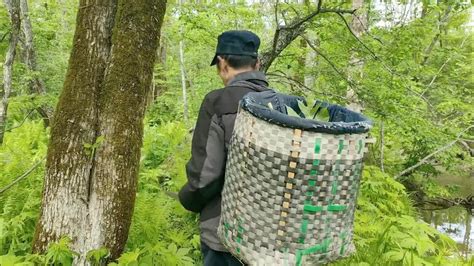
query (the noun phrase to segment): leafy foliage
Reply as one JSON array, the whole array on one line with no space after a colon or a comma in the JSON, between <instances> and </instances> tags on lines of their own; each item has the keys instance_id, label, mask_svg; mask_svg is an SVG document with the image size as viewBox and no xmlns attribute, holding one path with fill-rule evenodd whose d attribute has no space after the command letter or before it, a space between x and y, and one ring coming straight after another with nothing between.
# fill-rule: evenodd
<instances>
[{"instance_id":1,"label":"leafy foliage","mask_svg":"<svg viewBox=\"0 0 474 266\"><path fill-rule=\"evenodd\" d=\"M371 24L358 41L347 29L339 16L333 13L320 14L308 24L304 39L299 38L288 46L276 60L267 74L274 89L284 92L343 105L349 102L346 96L348 87L352 88L365 109L364 113L377 123L371 134L377 135L384 123L383 161L385 173L380 170L382 140L369 147L355 219L355 242L358 252L350 258L334 263L340 265L473 265L473 259L458 259L453 241L421 221L406 188L392 177L455 138L474 121L472 65L472 31L465 26L470 14L465 5L454 1L439 1L436 5L423 0L423 15L406 24L385 28L373 26L380 18L380 13L365 7ZM272 4L249 4L242 1L218 1L212 4L169 3L161 41L160 54L162 65L156 67L154 85L159 91L157 99L151 99L146 116L139 182L135 210L125 253L110 265L201 265L200 242L196 216L184 210L176 200L164 193L178 190L186 179L185 164L189 158L192 127L204 96L211 90L222 86L218 76L208 66L214 52L216 38L223 30L248 28L262 37L262 50L269 48L276 25ZM19 59L15 62L13 91L10 103L5 141L0 148L0 189L11 183L46 155L49 132L43 126L34 108L46 104L54 106L63 83L72 39L78 0L50 1L29 1L38 59L39 72L31 74ZM70 265L74 256L67 237L51 245L45 255L31 254L31 244L40 203L44 167L40 166L24 179L0 195L0 265ZM474 160L462 145L455 145L450 149L435 156L431 162L420 167L407 178L420 186L426 196L448 196L455 190L438 185L437 176L440 172L473 171ZM284 0L279 6L279 24L314 12L315 4L296 4ZM184 43L186 81L188 88L189 121L184 122L178 44L181 39ZM310 106L300 103L298 107L306 117L328 122L328 110L320 105ZM42 97L28 93L28 79L39 75L46 83L48 94ZM94 265L100 265L108 260L108 250L102 248L88 252L87 259ZM0 38L9 31L6 9L0 7ZM323 2L326 8L350 8L350 3ZM84 143L84 148L92 154L103 139L99 139L94 143ZM0 41L0 62L4 61L7 41ZM362 62L359 74L354 72L353 56ZM473 130L464 133L461 138L473 141ZM287 109L290 115L299 116L297 110ZM306 38L317 48L317 53L307 43ZM446 20L439 21L450 10Z\"/></svg>"}]
</instances>

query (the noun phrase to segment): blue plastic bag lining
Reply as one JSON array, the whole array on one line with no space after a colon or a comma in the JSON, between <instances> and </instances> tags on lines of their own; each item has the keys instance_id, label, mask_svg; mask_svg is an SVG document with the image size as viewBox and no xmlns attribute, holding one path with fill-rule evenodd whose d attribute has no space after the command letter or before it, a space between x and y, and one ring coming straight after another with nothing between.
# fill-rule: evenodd
<instances>
[{"instance_id":1,"label":"blue plastic bag lining","mask_svg":"<svg viewBox=\"0 0 474 266\"><path fill-rule=\"evenodd\" d=\"M256 117L268 122L274 124L284 127L299 129L307 131L334 134L355 134L368 132L372 126L372 122L368 118L361 114L350 110L341 106L320 101L315 103L327 108L329 112L329 122L319 121L318 120L295 117L287 115L286 105L290 107L297 112L300 116L304 116L298 105L298 100L303 101L306 105L306 100L302 97L282 94L271 90L261 92L253 92L246 94L240 102L240 107L249 112ZM271 103L273 109L268 108L268 103Z\"/></svg>"}]
</instances>

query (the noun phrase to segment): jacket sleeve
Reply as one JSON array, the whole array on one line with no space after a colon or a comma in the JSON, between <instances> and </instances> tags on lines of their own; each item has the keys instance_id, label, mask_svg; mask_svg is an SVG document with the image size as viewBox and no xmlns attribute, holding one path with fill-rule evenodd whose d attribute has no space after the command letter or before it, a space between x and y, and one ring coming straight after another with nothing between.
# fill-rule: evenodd
<instances>
[{"instance_id":1,"label":"jacket sleeve","mask_svg":"<svg viewBox=\"0 0 474 266\"><path fill-rule=\"evenodd\" d=\"M201 106L192 141L192 156L186 166L186 170L188 182L182 187L179 193L179 199L182 205L188 210L195 212L200 212L208 202L218 195L219 195L223 187L226 157L225 150L224 131L220 124L217 116L210 110L212 105L206 96L206 98Z\"/></svg>"}]
</instances>

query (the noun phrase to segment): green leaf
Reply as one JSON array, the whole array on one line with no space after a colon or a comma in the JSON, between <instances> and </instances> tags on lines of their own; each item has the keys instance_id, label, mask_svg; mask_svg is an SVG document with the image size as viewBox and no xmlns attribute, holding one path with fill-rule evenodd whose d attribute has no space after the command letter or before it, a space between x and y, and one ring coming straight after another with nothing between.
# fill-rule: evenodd
<instances>
[{"instance_id":1,"label":"green leaf","mask_svg":"<svg viewBox=\"0 0 474 266\"><path fill-rule=\"evenodd\" d=\"M19 257L12 254L8 254L0 256L0 265L5 266L13 266L18 264L22 259L22 257Z\"/></svg>"},{"instance_id":2,"label":"green leaf","mask_svg":"<svg viewBox=\"0 0 474 266\"><path fill-rule=\"evenodd\" d=\"M134 251L127 252L122 254L118 260L119 265L125 265L129 266L138 265L138 259L140 255L140 253L139 249L137 249Z\"/></svg>"},{"instance_id":3,"label":"green leaf","mask_svg":"<svg viewBox=\"0 0 474 266\"><path fill-rule=\"evenodd\" d=\"M94 263L92 264L98 264L100 263L102 259L107 258L109 255L109 251L107 248L103 247L102 248L91 250L87 253L86 258L89 261Z\"/></svg>"},{"instance_id":4,"label":"green leaf","mask_svg":"<svg viewBox=\"0 0 474 266\"><path fill-rule=\"evenodd\" d=\"M383 254L383 256L386 260L390 261L395 262L403 260L404 256L404 254L403 250L397 250L395 251L389 251Z\"/></svg>"},{"instance_id":5,"label":"green leaf","mask_svg":"<svg viewBox=\"0 0 474 266\"><path fill-rule=\"evenodd\" d=\"M299 100L297 100L299 109L300 109L303 114L305 118L309 118L310 117L309 115L311 112L310 107L306 105L303 101Z\"/></svg>"},{"instance_id":6,"label":"green leaf","mask_svg":"<svg viewBox=\"0 0 474 266\"><path fill-rule=\"evenodd\" d=\"M330 117L329 112L327 108L328 107L322 107L315 115L315 120L326 122L329 122Z\"/></svg>"},{"instance_id":7,"label":"green leaf","mask_svg":"<svg viewBox=\"0 0 474 266\"><path fill-rule=\"evenodd\" d=\"M286 105L287 113L288 116L297 117L299 117L300 119L300 117L296 111L292 108Z\"/></svg>"},{"instance_id":8,"label":"green leaf","mask_svg":"<svg viewBox=\"0 0 474 266\"><path fill-rule=\"evenodd\" d=\"M98 137L97 138L95 144L100 144L104 141L105 137L102 135Z\"/></svg>"}]
</instances>

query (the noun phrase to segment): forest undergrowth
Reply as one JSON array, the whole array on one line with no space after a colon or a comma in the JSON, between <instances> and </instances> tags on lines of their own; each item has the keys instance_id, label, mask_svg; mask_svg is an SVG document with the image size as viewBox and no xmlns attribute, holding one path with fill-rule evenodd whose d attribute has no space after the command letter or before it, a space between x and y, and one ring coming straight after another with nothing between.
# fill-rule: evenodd
<instances>
[{"instance_id":1,"label":"forest undergrowth","mask_svg":"<svg viewBox=\"0 0 474 266\"><path fill-rule=\"evenodd\" d=\"M285 93L346 105L348 89L354 90L365 114L375 122L370 135L378 140L370 146L366 157L355 215L354 240L357 253L332 265L474 265L474 257L462 257L454 241L422 220L418 209L414 207L420 191L424 198L451 197L457 190L456 186L439 186L436 181L441 169L455 175L461 171L474 171L474 159L462 142L474 142L474 95L472 29L465 26L470 20L471 4L461 1L419 1L424 3L422 13L405 23L396 23L390 28L376 26L384 17L370 6L361 8L367 15L367 27L358 37L348 29L353 14L320 13L306 24L306 29L276 59L267 73L271 87ZM216 37L223 31L237 28L255 31L262 39L262 51L271 47L275 27L274 5L266 4L249 6L245 2L232 3L223 2L218 5L169 4L162 30L158 61L154 70L153 90L146 114L137 194L132 224L124 252L117 261L108 261L109 251L104 248L89 251L87 258L92 265L202 265L197 215L188 212L168 192L177 192L186 181L185 164L189 158L192 130L201 101L209 91L222 86L214 68L208 67L214 52ZM55 106L62 88L74 31L77 0L52 1L32 0L30 6L39 70L31 72L19 58L13 68L13 92L10 98L4 141L0 148L0 265L71 265L75 254L70 248L71 240L66 237L51 245L45 254L31 254L32 243L41 203L49 130L34 110L43 105ZM313 11L314 4L279 3L280 20L296 20ZM43 77L49 92L44 95L30 95L28 88L31 77ZM0 37L11 29L3 6L0 10ZM339 5L326 0L324 8L351 8L350 2ZM0 41L0 59L3 63L8 42ZM403 184L408 180L419 190L417 195ZM187 102L183 94L182 84L187 86ZM184 63L179 59L180 49L184 49ZM417 165L414 170L399 176L405 170ZM416 165L427 157L426 163ZM455 139L455 144L444 148Z\"/></svg>"}]
</instances>

